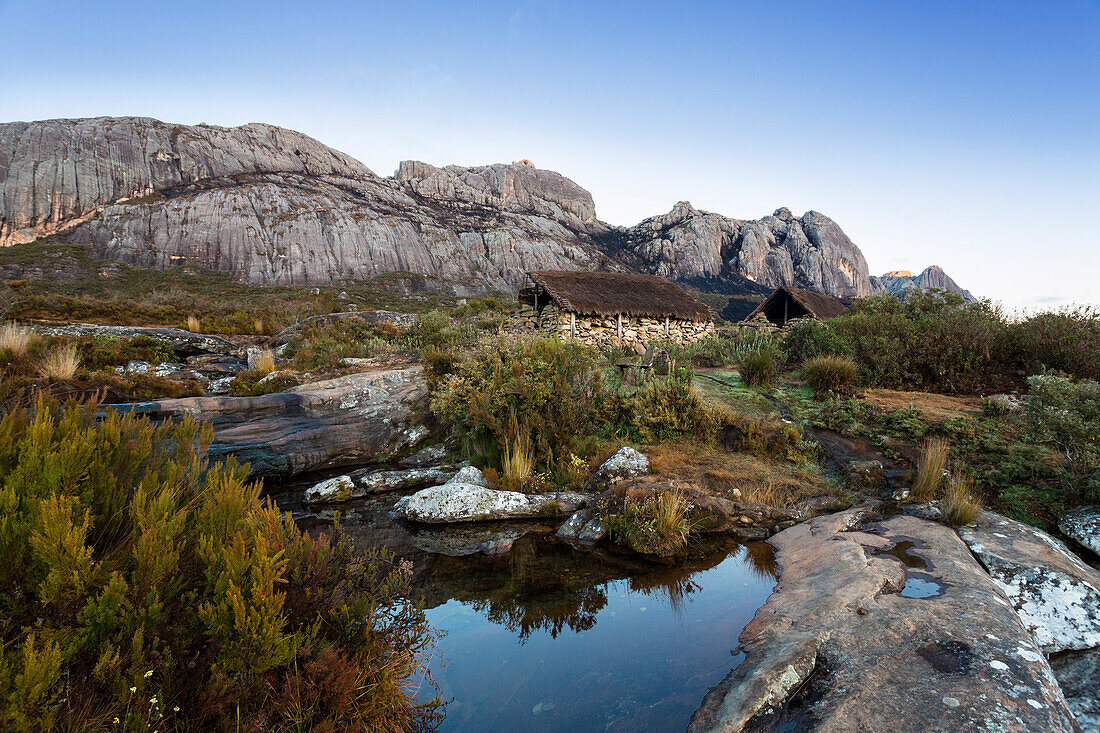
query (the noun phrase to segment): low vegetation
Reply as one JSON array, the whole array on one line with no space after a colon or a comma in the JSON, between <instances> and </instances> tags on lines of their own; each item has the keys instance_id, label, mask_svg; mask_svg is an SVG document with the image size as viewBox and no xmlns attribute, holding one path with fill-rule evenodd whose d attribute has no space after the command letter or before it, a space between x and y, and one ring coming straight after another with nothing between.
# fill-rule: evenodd
<instances>
[{"instance_id":1,"label":"low vegetation","mask_svg":"<svg viewBox=\"0 0 1100 733\"><path fill-rule=\"evenodd\" d=\"M976 520L981 509L981 502L974 497L972 488L973 484L969 478L961 476L953 476L947 485L940 505L941 511L946 521L952 526L963 526L971 524Z\"/></svg>"},{"instance_id":2,"label":"low vegetation","mask_svg":"<svg viewBox=\"0 0 1100 733\"><path fill-rule=\"evenodd\" d=\"M949 454L949 444L945 438L937 436L926 438L918 460L911 490L911 497L918 501L928 501L935 497L943 482Z\"/></svg>"},{"instance_id":3,"label":"low vegetation","mask_svg":"<svg viewBox=\"0 0 1100 733\"><path fill-rule=\"evenodd\" d=\"M674 555L683 549L687 542L690 526L687 520L689 503L676 492L665 492L639 501L627 500L622 511L611 520L609 530L613 539L637 552L665 557Z\"/></svg>"},{"instance_id":4,"label":"low vegetation","mask_svg":"<svg viewBox=\"0 0 1100 733\"><path fill-rule=\"evenodd\" d=\"M803 363L801 369L802 376L813 391L816 398L820 400L829 397L849 397L854 394L858 385L858 366L851 358L834 355L821 355L808 358Z\"/></svg>"},{"instance_id":5,"label":"low vegetation","mask_svg":"<svg viewBox=\"0 0 1100 733\"><path fill-rule=\"evenodd\" d=\"M333 537L307 537L245 478L247 471L231 462L208 466L204 453L212 432L191 421L158 425L110 412L97 421L94 408L71 404L62 408L40 399L31 410L9 411L0 422L0 579L0 634L0 719L9 730L80 729L342 730L369 721L376 730L406 730L431 721L437 707L415 705L408 680L421 672L434 637L422 614L408 599L408 574L383 552L361 553Z\"/></svg>"}]
</instances>

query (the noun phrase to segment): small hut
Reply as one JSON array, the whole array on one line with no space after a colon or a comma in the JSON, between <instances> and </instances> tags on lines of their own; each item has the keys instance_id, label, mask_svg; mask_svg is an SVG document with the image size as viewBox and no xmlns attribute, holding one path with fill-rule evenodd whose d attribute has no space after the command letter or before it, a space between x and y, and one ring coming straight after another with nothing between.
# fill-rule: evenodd
<instances>
[{"instance_id":1,"label":"small hut","mask_svg":"<svg viewBox=\"0 0 1100 733\"><path fill-rule=\"evenodd\" d=\"M747 325L769 325L773 328L785 328L795 321L804 319L823 320L840 315L848 308L847 304L836 297L812 291L788 286L782 286L776 290L748 316L742 322Z\"/></svg>"},{"instance_id":2,"label":"small hut","mask_svg":"<svg viewBox=\"0 0 1100 733\"><path fill-rule=\"evenodd\" d=\"M523 307L518 315L518 327L529 330L539 330L578 340L601 348L619 344L643 346L654 340L667 339L680 343L694 341L715 332L711 311L675 284L661 277L630 273L575 271L533 271L526 273L527 283L519 292L519 299Z\"/></svg>"}]
</instances>

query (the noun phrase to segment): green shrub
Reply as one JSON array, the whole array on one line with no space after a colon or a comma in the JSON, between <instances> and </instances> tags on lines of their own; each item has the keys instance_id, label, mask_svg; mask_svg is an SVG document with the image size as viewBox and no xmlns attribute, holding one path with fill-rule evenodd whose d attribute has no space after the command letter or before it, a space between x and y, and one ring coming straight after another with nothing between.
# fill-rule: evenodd
<instances>
[{"instance_id":1,"label":"green shrub","mask_svg":"<svg viewBox=\"0 0 1100 733\"><path fill-rule=\"evenodd\" d=\"M802 376L811 387L817 400L832 395L849 398L856 390L858 383L858 367L854 361L848 357L827 355L810 357L804 361L801 370Z\"/></svg>"},{"instance_id":2,"label":"green shrub","mask_svg":"<svg viewBox=\"0 0 1100 733\"><path fill-rule=\"evenodd\" d=\"M733 412L725 418L719 428L719 440L725 448L761 457L777 460L788 460L799 458L805 447L803 429L796 424L782 421L753 419Z\"/></svg>"},{"instance_id":3,"label":"green shrub","mask_svg":"<svg viewBox=\"0 0 1100 733\"><path fill-rule=\"evenodd\" d=\"M365 725L378 729L409 729L433 716L433 707L417 708L408 680L422 673L422 654L434 638L421 611L408 601L409 574L381 552L362 554L345 541L302 534L291 517L260 497L260 484L246 482L246 468L231 463L208 465L205 456L213 431L192 421L155 424L139 418L72 405L59 409L40 400L31 411L9 411L0 422L0 626L0 720L5 730L68 729L342 730Z\"/></svg>"},{"instance_id":4,"label":"green shrub","mask_svg":"<svg viewBox=\"0 0 1100 733\"><path fill-rule=\"evenodd\" d=\"M1056 370L1068 373L1080 378L1100 380L1100 309L1093 307L1073 307L1054 312L1038 313L1025 320L1011 325L1014 345L1019 357L1021 367L1031 374L1046 370Z\"/></svg>"},{"instance_id":5,"label":"green shrub","mask_svg":"<svg viewBox=\"0 0 1100 733\"><path fill-rule=\"evenodd\" d=\"M1065 376L1049 374L1028 377L1030 392L1025 413L1025 418L1035 439L1050 446L1058 452L1063 459L1065 489L1070 495L1086 501L1100 498L1100 383L1092 380L1075 381Z\"/></svg>"},{"instance_id":6,"label":"green shrub","mask_svg":"<svg viewBox=\"0 0 1100 733\"><path fill-rule=\"evenodd\" d=\"M577 342L551 338L501 335L482 339L474 346L470 357L457 366L453 373L443 378L431 401L431 410L453 432L463 438L468 452L481 460L500 468L502 446L520 439L515 430L521 430L529 436L536 465L550 465L570 451L575 440L595 430L596 418L602 403L602 384L594 350ZM518 422L518 428L512 428L513 416Z\"/></svg>"},{"instance_id":7,"label":"green shrub","mask_svg":"<svg viewBox=\"0 0 1100 733\"><path fill-rule=\"evenodd\" d=\"M677 369L675 373L663 378L648 379L640 385L633 397L625 401L623 421L635 430L640 441L648 443L684 436L712 437L716 426L715 418L707 402L692 383L693 373L685 369Z\"/></svg>"},{"instance_id":8,"label":"green shrub","mask_svg":"<svg viewBox=\"0 0 1100 733\"><path fill-rule=\"evenodd\" d=\"M739 328L731 334L722 334L682 344L663 342L657 344L666 349L672 359L683 366L714 367L732 366L737 364L749 353L778 345L777 336L749 328Z\"/></svg>"},{"instance_id":9,"label":"green shrub","mask_svg":"<svg viewBox=\"0 0 1100 733\"><path fill-rule=\"evenodd\" d=\"M769 345L750 351L742 356L738 363L738 372L743 382L750 387L761 387L770 388L774 385L778 375L780 354L777 347Z\"/></svg>"},{"instance_id":10,"label":"green shrub","mask_svg":"<svg viewBox=\"0 0 1100 733\"><path fill-rule=\"evenodd\" d=\"M792 363L803 363L812 358L826 356L842 356L851 352L851 347L844 334L827 322L811 320L800 322L792 326L781 342L784 351Z\"/></svg>"}]
</instances>

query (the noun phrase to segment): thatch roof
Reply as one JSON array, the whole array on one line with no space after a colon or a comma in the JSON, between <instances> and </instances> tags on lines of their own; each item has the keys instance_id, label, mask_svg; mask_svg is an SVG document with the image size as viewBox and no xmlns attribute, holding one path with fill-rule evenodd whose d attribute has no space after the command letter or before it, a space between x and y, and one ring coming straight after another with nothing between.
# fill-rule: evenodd
<instances>
[{"instance_id":1,"label":"thatch roof","mask_svg":"<svg viewBox=\"0 0 1100 733\"><path fill-rule=\"evenodd\" d=\"M785 298L789 298L804 309L805 313L789 313L790 318L808 314L818 319L823 320L837 316L843 313L848 307L846 303L836 297L813 291L788 286L784 286L777 289L762 303L744 319L748 320L763 312L771 320L775 320L771 315L781 307Z\"/></svg>"},{"instance_id":2,"label":"thatch roof","mask_svg":"<svg viewBox=\"0 0 1100 733\"><path fill-rule=\"evenodd\" d=\"M668 317L681 320L708 321L712 318L709 308L696 300L678 286L661 277L631 273L576 271L535 271L527 273L528 277L565 311L578 314L606 317L621 314L637 317L658 318Z\"/></svg>"}]
</instances>

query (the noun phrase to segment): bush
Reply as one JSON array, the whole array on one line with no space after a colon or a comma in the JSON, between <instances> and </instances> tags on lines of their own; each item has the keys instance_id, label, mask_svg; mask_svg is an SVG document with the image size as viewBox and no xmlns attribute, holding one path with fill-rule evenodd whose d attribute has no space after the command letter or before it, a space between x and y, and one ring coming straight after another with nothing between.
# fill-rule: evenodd
<instances>
[{"instance_id":1,"label":"bush","mask_svg":"<svg viewBox=\"0 0 1100 733\"><path fill-rule=\"evenodd\" d=\"M81 358L79 352L74 344L60 344L51 349L38 363L37 368L40 375L46 379L62 381L67 381L74 378L81 365Z\"/></svg>"},{"instance_id":2,"label":"bush","mask_svg":"<svg viewBox=\"0 0 1100 733\"><path fill-rule=\"evenodd\" d=\"M738 371L743 382L750 387L764 387L769 388L773 386L778 376L779 350L774 346L765 346L746 353L738 363Z\"/></svg>"},{"instance_id":3,"label":"bush","mask_svg":"<svg viewBox=\"0 0 1100 733\"><path fill-rule=\"evenodd\" d=\"M703 397L692 383L693 373L685 369L679 369L665 378L653 378L645 380L632 398L625 400L621 420L635 430L640 441L647 443L655 443L666 439L684 436L696 436L708 439L713 436L716 425L714 414Z\"/></svg>"},{"instance_id":4,"label":"bush","mask_svg":"<svg viewBox=\"0 0 1100 733\"><path fill-rule=\"evenodd\" d=\"M97 421L96 410L75 405L59 408L39 401L33 410L9 412L0 423L0 597L3 643L0 647L0 717L6 730L73 728L257 730L345 729L366 724L377 729L409 729L433 716L433 707L417 708L408 681L422 672L423 654L434 639L422 613L408 601L409 574L382 552L359 553L346 541L306 535L269 500L260 501L261 485L245 481L247 470L231 462L208 466L205 456L213 432L190 420L159 424L109 411Z\"/></svg>"},{"instance_id":5,"label":"bush","mask_svg":"<svg viewBox=\"0 0 1100 733\"><path fill-rule=\"evenodd\" d=\"M802 363L815 357L830 356L842 356L851 352L851 346L843 334L827 322L811 320L800 322L792 326L781 342L784 351L793 363Z\"/></svg>"},{"instance_id":6,"label":"bush","mask_svg":"<svg viewBox=\"0 0 1100 733\"><path fill-rule=\"evenodd\" d=\"M801 372L803 377L814 391L815 397L819 400L827 396L850 397L855 391L858 384L858 366L851 358L840 356L815 356L803 361Z\"/></svg>"},{"instance_id":7,"label":"bush","mask_svg":"<svg viewBox=\"0 0 1100 733\"><path fill-rule=\"evenodd\" d=\"M431 400L431 410L453 432L463 438L468 453L486 463L499 467L501 463L501 446L519 439L518 430L530 437L535 465L549 465L568 454L577 439L593 431L602 400L602 384L594 350L580 343L553 338L532 338L503 335L484 338L475 345L469 358L443 379ZM513 416L519 427L512 426Z\"/></svg>"},{"instance_id":8,"label":"bush","mask_svg":"<svg viewBox=\"0 0 1100 733\"><path fill-rule=\"evenodd\" d=\"M734 413L726 417L719 429L720 442L728 449L746 453L762 458L777 460L789 460L798 458L804 447L804 434L802 428L796 424L773 420L758 420Z\"/></svg>"},{"instance_id":9,"label":"bush","mask_svg":"<svg viewBox=\"0 0 1100 733\"><path fill-rule=\"evenodd\" d=\"M1100 498L1100 383L1092 380L1075 381L1065 376L1049 374L1033 376L1028 379L1030 393L1024 415L1034 439L1053 447L1063 458L1064 484L1069 496L1086 501Z\"/></svg>"},{"instance_id":10,"label":"bush","mask_svg":"<svg viewBox=\"0 0 1100 733\"><path fill-rule=\"evenodd\" d=\"M1019 355L1020 365L1029 375L1046 370L1057 370L1082 378L1100 380L1100 309L1093 307L1075 307L1053 312L1039 313L1025 320L1012 325L1014 346Z\"/></svg>"},{"instance_id":11,"label":"bush","mask_svg":"<svg viewBox=\"0 0 1100 733\"><path fill-rule=\"evenodd\" d=\"M0 351L6 351L15 356L22 356L26 354L29 346L34 338L34 333L28 329L21 327L13 321L0 326Z\"/></svg>"},{"instance_id":12,"label":"bush","mask_svg":"<svg viewBox=\"0 0 1100 733\"><path fill-rule=\"evenodd\" d=\"M778 341L774 335L749 328L739 328L730 335L723 334L681 344L670 342L663 342L658 345L666 349L672 359L685 366L710 367L720 367L736 365L749 353L778 345Z\"/></svg>"}]
</instances>

